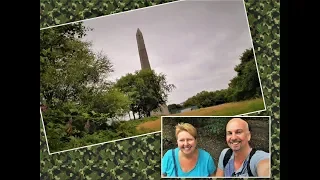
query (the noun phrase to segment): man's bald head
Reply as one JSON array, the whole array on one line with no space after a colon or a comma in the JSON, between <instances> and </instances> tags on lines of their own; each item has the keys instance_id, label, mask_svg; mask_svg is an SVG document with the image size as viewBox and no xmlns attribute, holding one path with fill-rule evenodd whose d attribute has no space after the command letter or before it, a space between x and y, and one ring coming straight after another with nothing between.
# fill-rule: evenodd
<instances>
[{"instance_id":1,"label":"man's bald head","mask_svg":"<svg viewBox=\"0 0 320 180\"><path fill-rule=\"evenodd\" d=\"M249 124L244 120L240 118L232 118L227 124L226 128L227 127L228 130L228 126L235 126L240 127L244 130L246 131L250 131Z\"/></svg>"}]
</instances>

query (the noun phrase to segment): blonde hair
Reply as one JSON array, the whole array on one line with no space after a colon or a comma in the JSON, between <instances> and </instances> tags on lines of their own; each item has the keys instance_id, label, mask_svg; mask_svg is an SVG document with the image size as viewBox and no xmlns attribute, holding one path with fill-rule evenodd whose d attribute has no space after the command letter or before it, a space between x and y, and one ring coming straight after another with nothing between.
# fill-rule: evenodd
<instances>
[{"instance_id":1,"label":"blonde hair","mask_svg":"<svg viewBox=\"0 0 320 180\"><path fill-rule=\"evenodd\" d=\"M183 131L185 131L192 135L196 140L197 138L197 132L196 128L192 125L188 123L185 123L181 122L183 123L179 123L174 127L176 128L175 133L177 139L179 133Z\"/></svg>"}]
</instances>

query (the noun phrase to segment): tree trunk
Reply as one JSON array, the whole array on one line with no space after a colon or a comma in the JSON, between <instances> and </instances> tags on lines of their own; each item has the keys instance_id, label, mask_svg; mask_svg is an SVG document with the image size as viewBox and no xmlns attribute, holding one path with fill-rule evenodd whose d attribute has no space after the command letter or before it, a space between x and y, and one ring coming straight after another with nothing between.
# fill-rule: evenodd
<instances>
[{"instance_id":1,"label":"tree trunk","mask_svg":"<svg viewBox=\"0 0 320 180\"><path fill-rule=\"evenodd\" d=\"M136 119L135 114L134 110L133 112L132 110L134 121Z\"/></svg>"}]
</instances>

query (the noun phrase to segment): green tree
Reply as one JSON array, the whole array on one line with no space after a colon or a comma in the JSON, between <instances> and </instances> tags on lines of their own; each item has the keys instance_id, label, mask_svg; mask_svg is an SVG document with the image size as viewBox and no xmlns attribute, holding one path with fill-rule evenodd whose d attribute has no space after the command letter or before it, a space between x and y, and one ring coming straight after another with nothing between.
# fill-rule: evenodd
<instances>
[{"instance_id":1,"label":"green tree","mask_svg":"<svg viewBox=\"0 0 320 180\"><path fill-rule=\"evenodd\" d=\"M80 101L80 95L89 88L93 89L99 86L106 84L105 77L111 72L113 72L110 60L105 56L101 54L96 54L92 52L90 48L91 44L80 40L85 34L86 29L80 24L73 24L40 31L40 91L47 104L52 107L68 101Z\"/></svg>"},{"instance_id":2,"label":"green tree","mask_svg":"<svg viewBox=\"0 0 320 180\"><path fill-rule=\"evenodd\" d=\"M47 135L49 143L53 142L53 146L58 149L63 146L66 147L66 143L72 142L75 137L80 138L86 137L89 132L94 134L94 130L105 130L109 127L115 127L113 121L118 119L117 117L124 115L128 110L131 102L128 97L117 89L113 88L111 83L108 79L108 75L113 72L112 65L107 56L101 53L96 53L92 51L90 42L85 42L82 39L90 29L85 27L80 23L76 24L72 24L40 31L40 101L48 107L46 111L42 113L48 134ZM111 120L111 124L107 125Z\"/></svg>"},{"instance_id":3,"label":"green tree","mask_svg":"<svg viewBox=\"0 0 320 180\"><path fill-rule=\"evenodd\" d=\"M196 94L195 96L193 96L189 98L183 103L183 107L185 108L191 106L199 106L200 108L200 105L197 99L197 98Z\"/></svg>"},{"instance_id":4,"label":"green tree","mask_svg":"<svg viewBox=\"0 0 320 180\"><path fill-rule=\"evenodd\" d=\"M245 50L240 58L240 64L233 69L237 72L237 76L232 79L229 84L230 91L229 94L231 97L232 101L237 101L244 100L252 98L261 97L261 92L259 80L257 72L257 70L254 58L253 50L252 48L250 49Z\"/></svg>"},{"instance_id":5,"label":"green tree","mask_svg":"<svg viewBox=\"0 0 320 180\"><path fill-rule=\"evenodd\" d=\"M139 90L137 86L136 80L136 76L135 75L131 73L127 73L124 77L123 75L120 79L119 78L115 84L115 88L117 88L121 90L130 100L130 105L129 107L133 114L133 118L136 119L135 114L139 112L139 108L138 105L140 98ZM128 111L129 115L131 114Z\"/></svg>"},{"instance_id":6,"label":"green tree","mask_svg":"<svg viewBox=\"0 0 320 180\"><path fill-rule=\"evenodd\" d=\"M183 108L183 106L179 104L169 104L168 107L169 112L172 114L176 113L178 110Z\"/></svg>"},{"instance_id":7,"label":"green tree","mask_svg":"<svg viewBox=\"0 0 320 180\"><path fill-rule=\"evenodd\" d=\"M96 90L96 92L90 96L86 96L87 98L83 100L83 103L89 107L91 108L89 109L95 112L98 113L108 114L108 117L112 118L116 118L123 116L130 110L130 106L131 102L127 96L116 88L110 88L107 90Z\"/></svg>"},{"instance_id":8,"label":"green tree","mask_svg":"<svg viewBox=\"0 0 320 180\"><path fill-rule=\"evenodd\" d=\"M151 111L155 109L160 107L160 104L166 103L168 95L168 93L172 91L175 87L173 84L168 84L165 75L161 73L157 74L152 70L140 70L142 71L137 71L133 74L129 73L118 80L115 86L127 95L130 99L132 104L130 106L131 111L139 114L139 119L142 116L150 117Z\"/></svg>"},{"instance_id":9,"label":"green tree","mask_svg":"<svg viewBox=\"0 0 320 180\"><path fill-rule=\"evenodd\" d=\"M184 104L184 107L194 106L203 107L208 107L221 104L228 102L228 100L226 96L227 94L227 90L225 89L221 89L223 90L209 91L202 91L199 93L198 93L190 98L187 99Z\"/></svg>"}]
</instances>

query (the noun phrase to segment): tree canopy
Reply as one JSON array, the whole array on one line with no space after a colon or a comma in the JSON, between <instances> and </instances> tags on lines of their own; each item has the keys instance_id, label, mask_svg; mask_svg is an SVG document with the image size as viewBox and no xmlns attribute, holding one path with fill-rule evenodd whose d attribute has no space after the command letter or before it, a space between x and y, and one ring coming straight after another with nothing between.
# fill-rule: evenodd
<instances>
[{"instance_id":1,"label":"tree canopy","mask_svg":"<svg viewBox=\"0 0 320 180\"><path fill-rule=\"evenodd\" d=\"M172 84L168 84L165 75L161 73L157 74L154 70L141 70L134 73L135 74L129 73L122 77L116 82L115 87L119 88L120 90L128 96L131 101L131 110L133 114L137 113L141 116L150 117L151 111L160 107L160 103L161 104L167 103L168 93L172 91L176 87ZM135 114L134 117L135 119Z\"/></svg>"}]
</instances>

